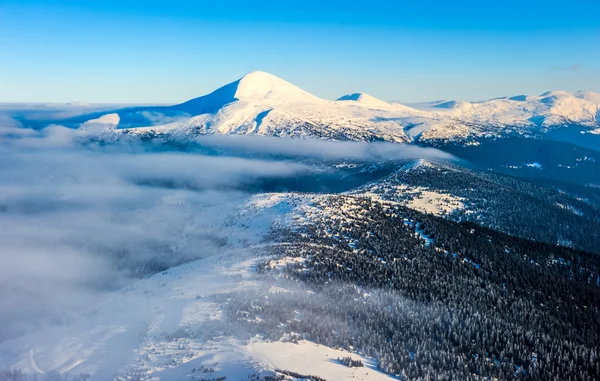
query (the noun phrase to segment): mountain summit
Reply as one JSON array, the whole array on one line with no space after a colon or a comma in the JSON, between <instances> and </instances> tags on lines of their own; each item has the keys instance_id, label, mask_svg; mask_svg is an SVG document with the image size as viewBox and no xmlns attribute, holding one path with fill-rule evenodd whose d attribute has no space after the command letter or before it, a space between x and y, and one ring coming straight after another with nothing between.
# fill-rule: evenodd
<instances>
[{"instance_id":1,"label":"mountain summit","mask_svg":"<svg viewBox=\"0 0 600 381\"><path fill-rule=\"evenodd\" d=\"M260 71L254 71L227 86L235 86L235 92L234 97L238 100L249 102L289 103L292 102L317 102L323 100L280 78L268 73Z\"/></svg>"},{"instance_id":2,"label":"mountain summit","mask_svg":"<svg viewBox=\"0 0 600 381\"><path fill-rule=\"evenodd\" d=\"M324 102L323 100L301 89L286 81L266 72L258 71L254 71L235 81L223 86L209 94L193 99L181 104L170 107L185 112L191 115L196 115L216 112L221 108L233 102L240 101L248 103L263 104L270 106L293 103L320 102Z\"/></svg>"},{"instance_id":3,"label":"mountain summit","mask_svg":"<svg viewBox=\"0 0 600 381\"><path fill-rule=\"evenodd\" d=\"M345 95L339 98L338 97L338 101L351 101L366 107L377 109L389 109L394 106L389 103L364 93L354 93L352 94Z\"/></svg>"}]
</instances>

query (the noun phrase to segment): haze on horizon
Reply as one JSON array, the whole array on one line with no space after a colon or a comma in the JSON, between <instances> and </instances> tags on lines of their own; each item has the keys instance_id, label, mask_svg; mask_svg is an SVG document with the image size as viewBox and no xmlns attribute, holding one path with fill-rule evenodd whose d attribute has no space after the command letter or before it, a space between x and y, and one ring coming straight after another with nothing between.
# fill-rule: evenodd
<instances>
[{"instance_id":1,"label":"haze on horizon","mask_svg":"<svg viewBox=\"0 0 600 381\"><path fill-rule=\"evenodd\" d=\"M567 5L557 0L520 2L512 0L496 4L468 1L456 4L435 0L423 5L381 1L368 4L334 0L325 4L312 0L296 4L267 1L252 3L236 0L221 4L215 2L175 0L169 2L121 0L73 2L66 0L6 0L0 7L0 102L176 103L205 94L254 70L268 71L322 98L335 99L347 93L364 92L384 100L408 103L440 99L477 100L520 94L536 95L548 90L588 90L600 93L600 3L589 0L576 0Z\"/></svg>"}]
</instances>

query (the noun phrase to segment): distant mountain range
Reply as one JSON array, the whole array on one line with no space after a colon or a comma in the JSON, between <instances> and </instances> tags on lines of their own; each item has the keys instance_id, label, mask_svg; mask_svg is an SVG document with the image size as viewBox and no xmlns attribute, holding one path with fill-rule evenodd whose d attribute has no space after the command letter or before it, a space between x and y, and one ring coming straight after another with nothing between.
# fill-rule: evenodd
<instances>
[{"instance_id":1,"label":"distant mountain range","mask_svg":"<svg viewBox=\"0 0 600 381\"><path fill-rule=\"evenodd\" d=\"M90 120L127 133L144 134L244 134L298 137L315 137L344 140L379 140L411 143L438 140L467 140L482 137L499 137L516 135L532 137L549 137L560 140L574 141L600 138L600 94L586 91L573 92L555 91L535 96L520 95L493 99L479 102L443 101L407 105L386 102L363 93L346 94L334 101L319 98L271 74L255 71L208 94L173 106L142 106L100 111L51 122L74 127Z\"/></svg>"}]
</instances>

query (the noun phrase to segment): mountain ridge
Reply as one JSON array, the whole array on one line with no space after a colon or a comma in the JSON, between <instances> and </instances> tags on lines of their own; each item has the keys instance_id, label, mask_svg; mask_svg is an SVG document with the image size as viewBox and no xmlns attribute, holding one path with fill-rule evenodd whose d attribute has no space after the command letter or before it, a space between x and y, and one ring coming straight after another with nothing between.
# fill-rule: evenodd
<instances>
[{"instance_id":1,"label":"mountain ridge","mask_svg":"<svg viewBox=\"0 0 600 381\"><path fill-rule=\"evenodd\" d=\"M335 100L322 99L274 75L260 71L254 71L205 95L171 106L139 106L93 113L61 121L52 121L52 124L62 124L74 127L89 121L101 119L105 114L118 114L119 123L110 127L127 134L245 134L296 137L314 137L339 140L379 140L412 143L434 140L464 140L474 137L507 136L516 134L524 136L544 136L565 126L578 126L571 132L571 140L583 135L596 134L600 131L600 94L589 91L568 92L562 91L550 91L537 96L519 95L476 102L456 101L452 100L408 105L380 100L365 93L358 92L345 95Z\"/></svg>"}]
</instances>

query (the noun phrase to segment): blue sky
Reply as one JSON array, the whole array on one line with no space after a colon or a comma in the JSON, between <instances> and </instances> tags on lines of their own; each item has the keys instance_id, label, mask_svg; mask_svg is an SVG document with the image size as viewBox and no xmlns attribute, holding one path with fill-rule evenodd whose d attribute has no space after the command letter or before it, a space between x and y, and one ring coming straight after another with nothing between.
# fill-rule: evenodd
<instances>
[{"instance_id":1,"label":"blue sky","mask_svg":"<svg viewBox=\"0 0 600 381\"><path fill-rule=\"evenodd\" d=\"M441 99L471 100L518 94L538 94L550 89L600 91L600 1L584 0L558 1L439 1L416 2L371 0L367 1L217 1L45 0L3 0L0 4L0 101L175 103L204 94L253 70L268 71L324 98L335 98L350 92L366 92L381 99L408 102Z\"/></svg>"}]
</instances>

